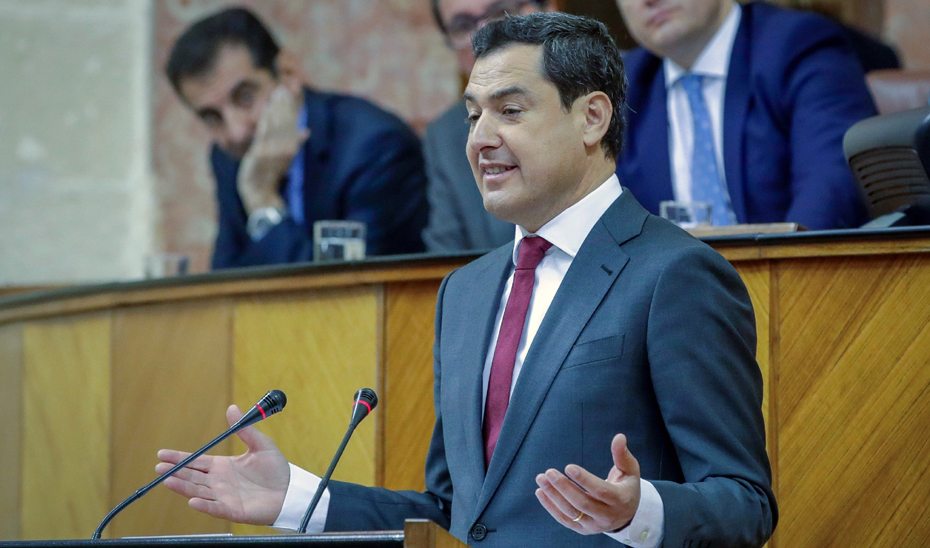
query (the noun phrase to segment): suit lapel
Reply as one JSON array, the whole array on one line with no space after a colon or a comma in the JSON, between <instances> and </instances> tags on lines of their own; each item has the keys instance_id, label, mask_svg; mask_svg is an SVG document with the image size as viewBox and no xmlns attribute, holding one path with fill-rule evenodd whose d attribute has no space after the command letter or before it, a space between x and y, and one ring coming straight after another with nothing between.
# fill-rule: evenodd
<instances>
[{"instance_id":1,"label":"suit lapel","mask_svg":"<svg viewBox=\"0 0 930 548\"><path fill-rule=\"evenodd\" d=\"M477 279L486 281L473 283L473 289L461 305L461 317L471 319L486 319L484 323L477 324L456 343L457 355L461 361L453 368L449 368L443 374L454 375L456 380L451 386L460 388L445 395L451 409L459 409L467 411L452 416L462 416L462 423L454 426L462 429L466 442L467 460L471 463L473 476L479 479L485 475L482 424L482 375L503 288L512 268L512 247L506 246L494 252L497 256L481 271L476 274ZM486 283L495 279L498 283Z\"/></svg>"},{"instance_id":2,"label":"suit lapel","mask_svg":"<svg viewBox=\"0 0 930 548\"><path fill-rule=\"evenodd\" d=\"M743 176L744 168L745 121L751 101L750 50L751 6L745 4L742 8L741 20L733 45L726 83L723 118L723 153L726 180L733 208L739 222L744 223L748 221L745 201Z\"/></svg>"},{"instance_id":3,"label":"suit lapel","mask_svg":"<svg viewBox=\"0 0 930 548\"><path fill-rule=\"evenodd\" d=\"M324 196L328 189L318 186L331 180L328 170L331 144L334 140L332 134L332 109L327 95L305 88L304 93L304 104L307 111L308 128L311 134L304 146L304 192L305 222L310 227L313 221L328 218L331 200Z\"/></svg>"},{"instance_id":4,"label":"suit lapel","mask_svg":"<svg viewBox=\"0 0 930 548\"><path fill-rule=\"evenodd\" d=\"M627 262L629 257L620 249L619 244L638 234L646 217L646 213L626 190L609 209L591 231L571 265L533 341L516 384L502 427L501 433L480 494L475 516L482 512L502 481L537 414L564 360L584 327Z\"/></svg>"}]
</instances>

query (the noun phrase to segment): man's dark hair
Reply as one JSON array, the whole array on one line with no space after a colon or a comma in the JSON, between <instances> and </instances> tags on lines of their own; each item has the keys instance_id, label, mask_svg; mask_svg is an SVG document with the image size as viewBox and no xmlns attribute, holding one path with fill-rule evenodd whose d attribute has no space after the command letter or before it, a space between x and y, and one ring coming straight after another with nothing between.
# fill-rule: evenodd
<instances>
[{"instance_id":1,"label":"man's dark hair","mask_svg":"<svg viewBox=\"0 0 930 548\"><path fill-rule=\"evenodd\" d=\"M561 13L537 13L510 17L489 24L478 31L474 39L473 48L476 59L480 59L498 50L514 44L539 45L543 47L542 75L556 86L563 108L568 112L577 99L591 92L600 91L607 95L612 105L612 118L601 144L608 158L617 159L622 148L626 89L626 77L619 51L605 25L593 19Z\"/></svg>"},{"instance_id":2,"label":"man's dark hair","mask_svg":"<svg viewBox=\"0 0 930 548\"><path fill-rule=\"evenodd\" d=\"M430 3L433 16L438 28L445 34L447 31L440 7L440 0L431 0ZM532 3L537 5L537 8L542 11L546 8L548 1L546 0L532 0Z\"/></svg>"},{"instance_id":3,"label":"man's dark hair","mask_svg":"<svg viewBox=\"0 0 930 548\"><path fill-rule=\"evenodd\" d=\"M166 67L166 74L177 93L181 95L180 84L183 79L203 77L213 69L219 51L223 46L232 45L244 46L249 52L255 68L266 69L276 76L275 60L280 50L274 39L255 14L245 8L229 8L197 21L180 36L172 48Z\"/></svg>"}]
</instances>

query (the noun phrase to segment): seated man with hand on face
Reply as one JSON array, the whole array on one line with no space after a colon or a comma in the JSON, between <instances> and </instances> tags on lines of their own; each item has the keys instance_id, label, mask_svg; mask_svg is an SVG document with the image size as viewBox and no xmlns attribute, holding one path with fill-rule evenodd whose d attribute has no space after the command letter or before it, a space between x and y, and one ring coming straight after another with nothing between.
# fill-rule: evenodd
<instances>
[{"instance_id":1,"label":"seated man with hand on face","mask_svg":"<svg viewBox=\"0 0 930 548\"><path fill-rule=\"evenodd\" d=\"M435 428L426 461L426 492L394 491L332 481L311 518L310 531L401 529L406 518L428 518L449 529L457 538L477 546L615 547L622 543L635 548L761 547L771 535L777 519L761 409L763 380L754 358L756 332L748 293L734 268L711 248L664 220L647 213L613 174L622 142L625 75L618 51L605 26L591 19L548 12L508 18L483 27L475 37L476 62L464 95L470 124L467 154L486 209L516 226L513 241L446 276L438 294L434 346ZM251 427L239 432L249 451L238 457L201 457L164 485L190 498L190 506L220 518L296 529L320 479L288 463L270 439ZM163 449L157 469L161 473L186 455ZM237 421L242 412L231 406L226 418Z\"/></svg>"},{"instance_id":2,"label":"seated man with hand on face","mask_svg":"<svg viewBox=\"0 0 930 548\"><path fill-rule=\"evenodd\" d=\"M642 47L626 56L630 86L627 146L618 163L618 174L645 208L658 215L661 200L709 202L713 207L714 224L794 222L811 229L855 228L869 220L842 149L842 139L849 126L876 113L860 64L839 27L821 16L788 10L763 2L737 3L732 0L616 0L631 34Z\"/></svg>"},{"instance_id":3,"label":"seated man with hand on face","mask_svg":"<svg viewBox=\"0 0 930 548\"><path fill-rule=\"evenodd\" d=\"M165 71L180 99L201 119L215 140L210 158L217 185L219 228L212 261L214 269L312 260L313 250L312 224L318 220L351 220L366 223L367 255L379 255L421 252L424 248L420 234L428 219L424 167L419 140L401 120L362 99L316 91L302 85L296 62L281 49L255 15L243 8L230 8L196 22L176 41Z\"/></svg>"}]
</instances>

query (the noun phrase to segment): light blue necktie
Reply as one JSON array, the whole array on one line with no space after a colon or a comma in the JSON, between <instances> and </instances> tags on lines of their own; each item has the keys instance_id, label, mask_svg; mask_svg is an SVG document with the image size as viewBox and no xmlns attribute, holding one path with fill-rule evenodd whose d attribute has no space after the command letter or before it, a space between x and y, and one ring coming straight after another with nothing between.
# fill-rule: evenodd
<instances>
[{"instance_id":1,"label":"light blue necktie","mask_svg":"<svg viewBox=\"0 0 930 548\"><path fill-rule=\"evenodd\" d=\"M724 187L719 173L710 118L705 102L703 93L702 76L689 73L681 78L681 84L687 95L692 115L693 125L693 148L691 170L692 200L712 204L713 225L728 225L737 223L731 208L728 193Z\"/></svg>"}]
</instances>

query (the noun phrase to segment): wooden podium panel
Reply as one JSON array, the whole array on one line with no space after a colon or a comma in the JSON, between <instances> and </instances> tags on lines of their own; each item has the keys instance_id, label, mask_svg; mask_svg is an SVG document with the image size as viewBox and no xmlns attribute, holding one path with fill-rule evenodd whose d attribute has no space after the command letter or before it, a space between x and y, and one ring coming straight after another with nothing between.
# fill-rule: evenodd
<instances>
[{"instance_id":1,"label":"wooden podium panel","mask_svg":"<svg viewBox=\"0 0 930 548\"><path fill-rule=\"evenodd\" d=\"M231 383L228 375L232 305L227 299L211 302L190 302L149 305L115 310L112 334L112 437L101 445L109 445L112 456L110 471L112 486L106 511L154 478L155 454L161 447L192 451L207 443L228 427L223 412L231 400ZM122 512L105 530L106 538L149 535L181 530L187 534L229 532L229 524L191 511L185 500L162 487L152 491ZM215 451L228 453L231 446L228 440ZM96 513L96 522L103 518ZM93 522L90 533L97 527Z\"/></svg>"},{"instance_id":2,"label":"wooden podium panel","mask_svg":"<svg viewBox=\"0 0 930 548\"><path fill-rule=\"evenodd\" d=\"M22 396L23 382L23 334L22 325L17 322L0 326L0 402L4 402L7 422L5 426L3 450L0 450L0 539L21 539L20 517L21 513L22 454L21 454L23 427Z\"/></svg>"},{"instance_id":3,"label":"wooden podium panel","mask_svg":"<svg viewBox=\"0 0 930 548\"><path fill-rule=\"evenodd\" d=\"M202 445L225 428L223 411L228 404L251 405L268 389L281 388L290 400L284 412L259 426L279 443L289 459L316 472L324 470L347 425L350 395L363 386L375 387L382 401L372 417L360 427L335 473L338 478L397 489L423 489L423 462L432 430L432 350L435 295L443 276L472 257L427 258L328 266L286 266L0 299L0 396L23 407L19 431L0 458L0 492L0 507L17 516L0 515L2 538L87 537L108 509L154 477L155 449L172 443L189 450ZM753 302L758 337L757 358L764 380L763 410L780 520L770 548L865 546L930 546L930 452L930 255L930 231L895 230L877 235L861 232L715 240L710 242L738 269ZM110 535L207 532L268 533L268 529L233 526L196 515L180 498L159 488L139 511L130 509L111 523ZM67 469L75 481L56 482ZM85 447L82 440L95 440L101 448ZM242 451L238 440L226 450Z\"/></svg>"},{"instance_id":4,"label":"wooden podium panel","mask_svg":"<svg viewBox=\"0 0 930 548\"><path fill-rule=\"evenodd\" d=\"M782 513L777 539L779 546L923 546L930 540L928 455L930 446L930 255L914 255L894 257L852 257L839 260L796 260L781 268L779 303L782 313L778 328L781 334L780 372L777 389L778 495Z\"/></svg>"},{"instance_id":5,"label":"wooden podium panel","mask_svg":"<svg viewBox=\"0 0 930 548\"><path fill-rule=\"evenodd\" d=\"M110 372L110 337L111 313L103 312L77 318L48 319L28 324L24 328L22 484L21 533L25 538L70 538L79 532L89 535L109 506Z\"/></svg>"},{"instance_id":6,"label":"wooden podium panel","mask_svg":"<svg viewBox=\"0 0 930 548\"><path fill-rule=\"evenodd\" d=\"M287 405L280 415L257 426L275 440L290 462L321 474L326 470L341 441L349 422L353 393L363 387L377 388L378 304L381 291L371 287L322 289L312 294L297 294L275 297L248 297L236 303L233 368L234 402L256 400L270 388L282 389L288 397ZM334 479L371 485L375 484L376 453L375 420L367 420L358 427L333 475ZM236 525L232 529L235 534L268 534L268 528ZM236 455L246 448L237 438L233 451Z\"/></svg>"}]
</instances>

